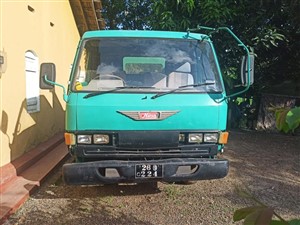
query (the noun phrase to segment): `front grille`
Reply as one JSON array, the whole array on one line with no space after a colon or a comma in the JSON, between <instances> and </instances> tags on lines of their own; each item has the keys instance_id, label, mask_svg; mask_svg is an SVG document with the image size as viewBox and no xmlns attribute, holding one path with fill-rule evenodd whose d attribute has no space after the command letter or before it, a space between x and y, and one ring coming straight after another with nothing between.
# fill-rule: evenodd
<instances>
[{"instance_id":1,"label":"front grille","mask_svg":"<svg viewBox=\"0 0 300 225\"><path fill-rule=\"evenodd\" d=\"M107 145L95 145L93 144L79 145L72 147L72 151L78 158L90 160L90 161L97 160L124 160L147 159L157 159L180 158L206 158L215 156L218 151L218 145L215 143L197 143L179 142L179 131L160 131L148 130L146 131L128 131L104 132L106 134L110 134L111 142Z\"/></svg>"},{"instance_id":2,"label":"front grille","mask_svg":"<svg viewBox=\"0 0 300 225\"><path fill-rule=\"evenodd\" d=\"M162 149L130 149L110 147L98 146L78 146L76 150L77 154L85 158L90 158L113 159L154 159L177 158L196 158L207 157L216 155L217 151L217 145L208 144L204 145L199 145L191 147L192 146L181 146L180 148Z\"/></svg>"}]
</instances>

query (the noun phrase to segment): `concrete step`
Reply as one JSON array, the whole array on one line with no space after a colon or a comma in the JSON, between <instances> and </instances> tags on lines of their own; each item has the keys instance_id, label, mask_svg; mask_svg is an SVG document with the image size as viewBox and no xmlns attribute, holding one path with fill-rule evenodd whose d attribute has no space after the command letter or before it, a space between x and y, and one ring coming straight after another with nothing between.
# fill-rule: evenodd
<instances>
[{"instance_id":1,"label":"concrete step","mask_svg":"<svg viewBox=\"0 0 300 225\"><path fill-rule=\"evenodd\" d=\"M1 187L0 191L0 224L4 223L4 221L22 205L28 198L42 183L60 163L68 157L68 153L67 148L63 142L62 144L63 136L59 138L55 136L52 141L53 144L51 149L48 145L48 150L41 155L35 156L35 160L32 159L32 157L24 157L26 162L21 163L21 161L17 162L24 168ZM25 164L29 165L27 161L30 161L30 166L24 166ZM48 144L51 142L49 140ZM46 147L47 145L43 146Z\"/></svg>"},{"instance_id":2,"label":"concrete step","mask_svg":"<svg viewBox=\"0 0 300 225\"><path fill-rule=\"evenodd\" d=\"M58 133L51 138L44 142L40 144L33 149L23 155L10 163L0 168L1 172L0 187L0 192L6 186L9 181L14 179L21 173L51 151L53 149L61 143L63 142L63 133Z\"/></svg>"}]
</instances>

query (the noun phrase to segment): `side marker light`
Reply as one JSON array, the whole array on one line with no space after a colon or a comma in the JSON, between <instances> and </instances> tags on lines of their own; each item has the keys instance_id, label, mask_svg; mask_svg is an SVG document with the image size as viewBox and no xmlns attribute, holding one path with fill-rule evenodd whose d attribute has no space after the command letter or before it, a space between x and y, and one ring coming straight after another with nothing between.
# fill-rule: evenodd
<instances>
[{"instance_id":1,"label":"side marker light","mask_svg":"<svg viewBox=\"0 0 300 225\"><path fill-rule=\"evenodd\" d=\"M218 143L223 144L227 144L228 140L229 132L220 132L219 134L219 138Z\"/></svg>"}]
</instances>

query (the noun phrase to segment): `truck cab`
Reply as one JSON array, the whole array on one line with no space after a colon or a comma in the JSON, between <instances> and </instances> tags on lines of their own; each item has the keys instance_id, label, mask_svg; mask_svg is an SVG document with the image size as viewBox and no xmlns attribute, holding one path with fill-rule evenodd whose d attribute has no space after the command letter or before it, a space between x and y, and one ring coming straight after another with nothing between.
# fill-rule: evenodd
<instances>
[{"instance_id":1,"label":"truck cab","mask_svg":"<svg viewBox=\"0 0 300 225\"><path fill-rule=\"evenodd\" d=\"M68 89L64 96L66 103L66 112L65 141L75 162L63 165L63 176L66 183L75 185L90 184L134 183L159 181L174 182L222 178L227 175L229 165L228 160L220 158L219 154L223 152L228 136L226 129L228 102L220 69L215 51L212 42L208 36L204 34L186 32L103 30L86 32L80 40L71 73ZM42 70L41 77L46 86L55 85L49 64L47 69Z\"/></svg>"}]
</instances>

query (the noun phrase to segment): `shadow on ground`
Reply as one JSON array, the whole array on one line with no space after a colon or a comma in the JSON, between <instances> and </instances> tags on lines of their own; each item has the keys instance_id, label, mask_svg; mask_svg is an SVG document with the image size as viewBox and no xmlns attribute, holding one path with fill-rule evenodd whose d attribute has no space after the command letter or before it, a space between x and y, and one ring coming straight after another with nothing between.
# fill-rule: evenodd
<instances>
[{"instance_id":1,"label":"shadow on ground","mask_svg":"<svg viewBox=\"0 0 300 225\"><path fill-rule=\"evenodd\" d=\"M229 143L225 151L225 155L230 161L230 171L229 178L241 180L239 185L243 188L248 188L253 195L258 199L269 206L274 208L280 212L295 215L300 215L300 206L298 203L300 200L300 147L299 136L295 136L282 134L250 131L232 131L230 137ZM227 198L231 198L231 194L228 194Z\"/></svg>"}]
</instances>

